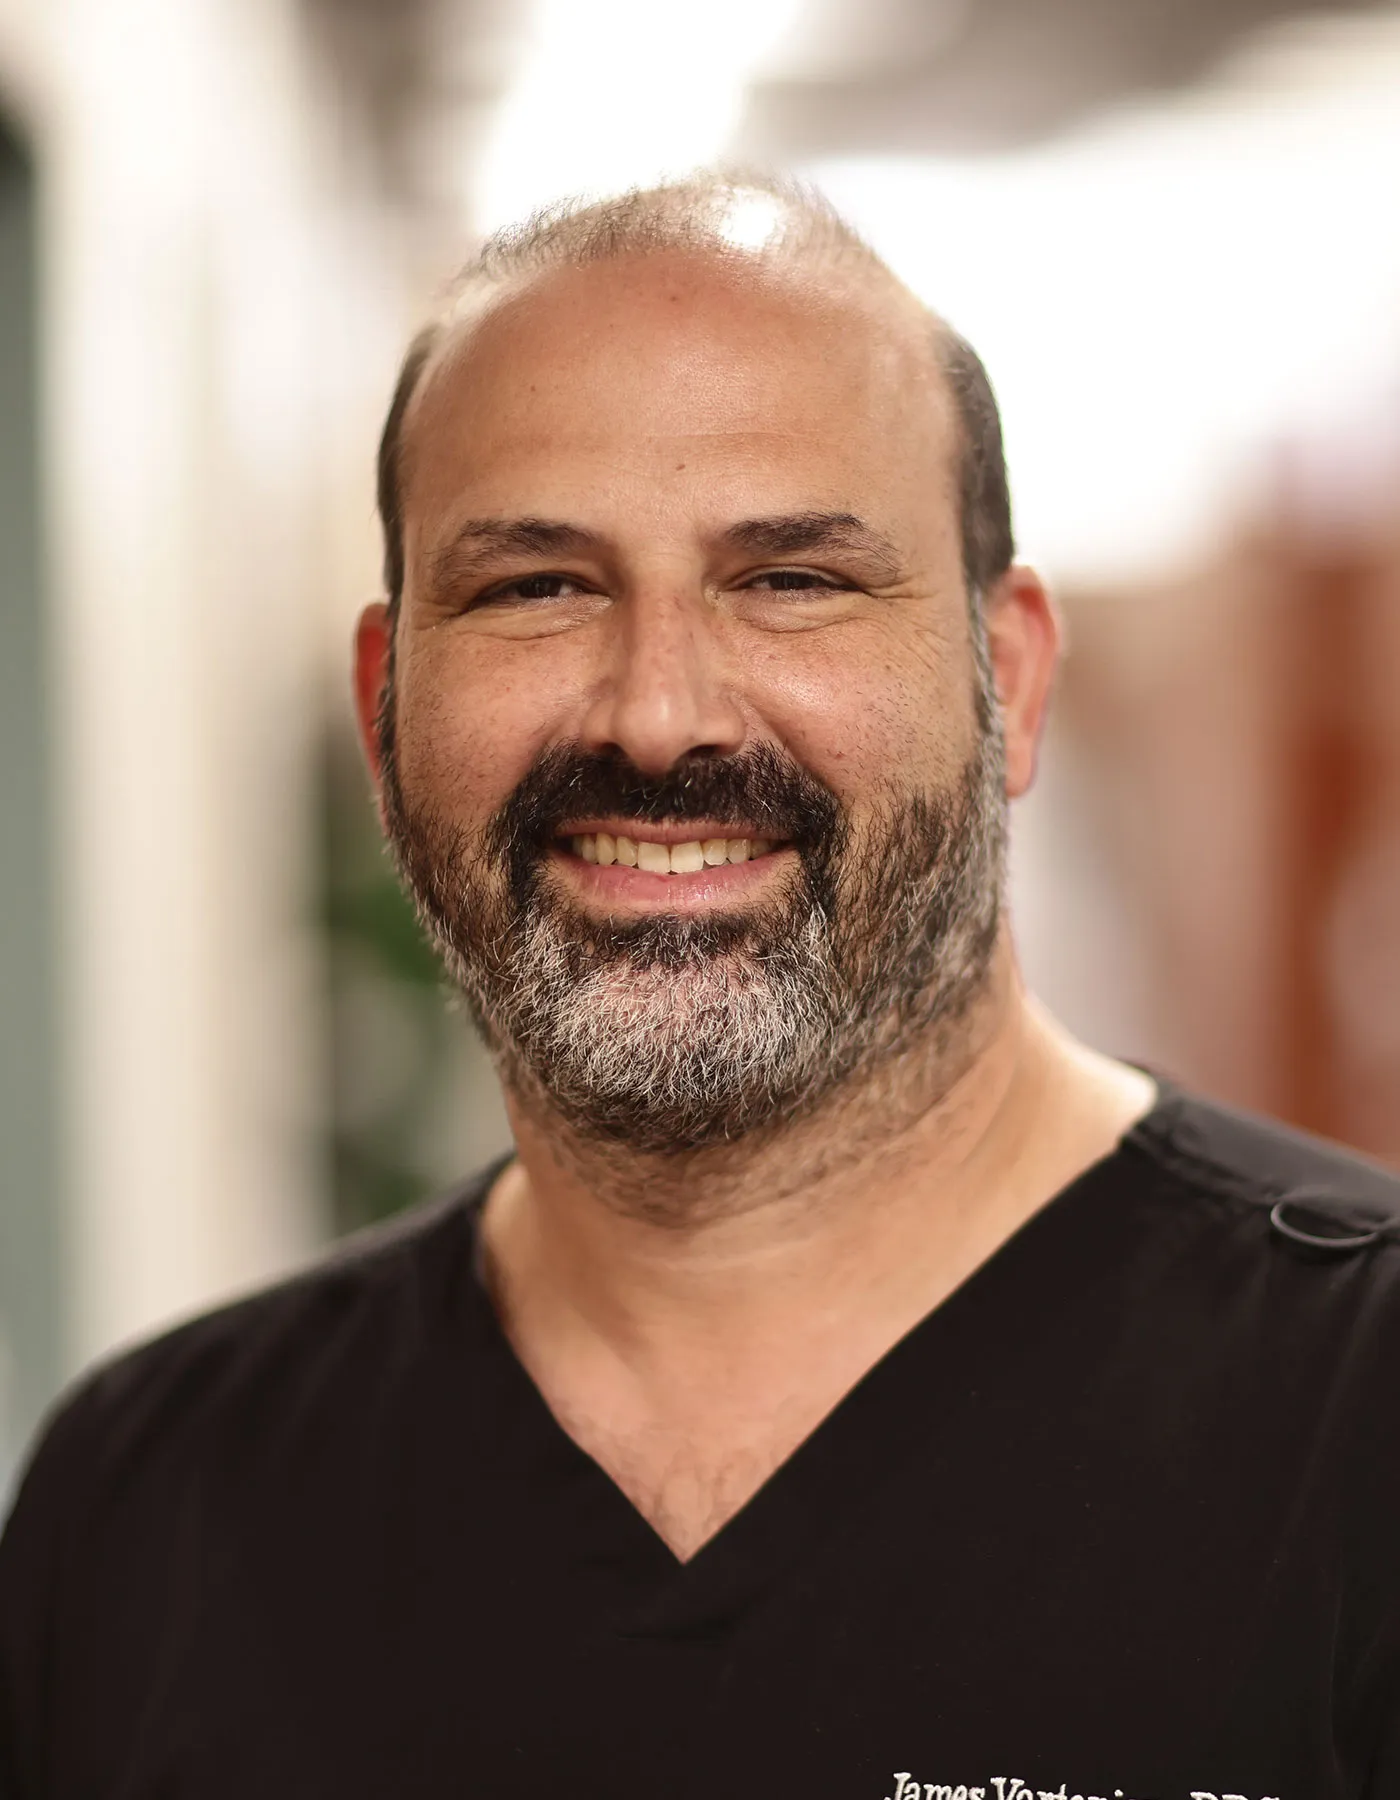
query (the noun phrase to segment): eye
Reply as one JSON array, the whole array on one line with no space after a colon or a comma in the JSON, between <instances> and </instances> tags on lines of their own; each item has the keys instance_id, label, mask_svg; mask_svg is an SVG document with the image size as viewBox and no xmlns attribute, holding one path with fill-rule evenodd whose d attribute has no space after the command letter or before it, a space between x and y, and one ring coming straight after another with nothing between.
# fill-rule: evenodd
<instances>
[{"instance_id":1,"label":"eye","mask_svg":"<svg viewBox=\"0 0 1400 1800\"><path fill-rule=\"evenodd\" d=\"M744 584L750 589L784 592L817 591L832 592L849 592L851 584L830 576L799 568L783 568L762 572Z\"/></svg>"},{"instance_id":2,"label":"eye","mask_svg":"<svg viewBox=\"0 0 1400 1800\"><path fill-rule=\"evenodd\" d=\"M575 597L587 591L575 579L559 574L541 573L522 577L495 587L480 595L473 603L474 607L548 601Z\"/></svg>"}]
</instances>

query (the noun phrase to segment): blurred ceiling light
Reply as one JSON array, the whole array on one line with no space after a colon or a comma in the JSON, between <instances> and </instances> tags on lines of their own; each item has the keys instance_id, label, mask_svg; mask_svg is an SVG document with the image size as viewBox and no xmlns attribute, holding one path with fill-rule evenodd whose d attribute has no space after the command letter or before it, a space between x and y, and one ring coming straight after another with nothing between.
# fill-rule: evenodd
<instances>
[{"instance_id":1,"label":"blurred ceiling light","mask_svg":"<svg viewBox=\"0 0 1400 1800\"><path fill-rule=\"evenodd\" d=\"M777 34L754 70L757 82L850 86L928 67L969 23L973 0L829 0L805 0L790 28Z\"/></svg>"},{"instance_id":2,"label":"blurred ceiling light","mask_svg":"<svg viewBox=\"0 0 1400 1800\"><path fill-rule=\"evenodd\" d=\"M1393 404L1400 378L1400 232L1390 226L1400 185L1400 29L1378 21L1365 33L1366 55L1347 57L1313 35L1313 81L1305 80L1298 57L1243 59L1207 91L1124 114L1036 151L984 160L853 160L805 169L923 297L969 337L986 359L1002 403L1023 544L1061 579L1113 582L1168 573L1189 563L1235 523L1268 461L1287 445L1366 439L1376 407Z\"/></svg>"},{"instance_id":3,"label":"blurred ceiling light","mask_svg":"<svg viewBox=\"0 0 1400 1800\"><path fill-rule=\"evenodd\" d=\"M604 194L687 170L722 156L738 122L747 86L776 43L792 28L803 0L710 0L702 7L650 0L537 0L526 57L498 110L475 185L475 225L487 232L565 196Z\"/></svg>"}]
</instances>

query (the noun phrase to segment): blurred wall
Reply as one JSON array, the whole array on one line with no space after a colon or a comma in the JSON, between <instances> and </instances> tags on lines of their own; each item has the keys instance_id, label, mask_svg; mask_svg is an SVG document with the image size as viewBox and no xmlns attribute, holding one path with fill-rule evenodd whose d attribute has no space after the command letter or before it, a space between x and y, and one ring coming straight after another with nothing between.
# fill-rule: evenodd
<instances>
[{"instance_id":1,"label":"blurred wall","mask_svg":"<svg viewBox=\"0 0 1400 1800\"><path fill-rule=\"evenodd\" d=\"M98 1352L297 1261L324 1235L318 1133L317 947L309 924L317 837L314 774L321 708L322 545L328 506L321 454L340 427L322 408L317 342L338 290L314 135L321 110L304 64L298 9L279 0L70 0L26 8L7 0L0 22L0 85L18 96L33 157L45 305L40 357L47 595L46 670L31 672L27 724L44 694L55 789L49 828L60 881L48 924L62 970L54 1016L60 1078L47 1086L63 1127L65 1188L44 1232L65 1245L59 1304L41 1300L43 1260L31 1242L5 1278L49 1314L21 1385L29 1398ZM30 883L42 879L43 856L30 838L19 845ZM29 1214L5 1197L11 1231Z\"/></svg>"},{"instance_id":2,"label":"blurred wall","mask_svg":"<svg viewBox=\"0 0 1400 1800\"><path fill-rule=\"evenodd\" d=\"M1107 865L1104 883L1137 933L1137 1048L1225 1099L1282 1117L1400 1165L1400 711L1394 692L1400 669L1400 478L1390 516L1339 532L1289 483L1218 558L1190 575L1133 593L1084 595L1070 602L1076 652L1067 666L1058 730L1077 762L1075 805Z\"/></svg>"},{"instance_id":3,"label":"blurred wall","mask_svg":"<svg viewBox=\"0 0 1400 1800\"><path fill-rule=\"evenodd\" d=\"M3 621L3 653L0 657L0 1080L0 1479L26 1426L60 1379L66 1350L61 1329L62 1184L60 1175L53 846L54 799L47 617L42 576L37 370L39 321L37 205L33 164L23 139L0 118L0 617Z\"/></svg>"}]
</instances>

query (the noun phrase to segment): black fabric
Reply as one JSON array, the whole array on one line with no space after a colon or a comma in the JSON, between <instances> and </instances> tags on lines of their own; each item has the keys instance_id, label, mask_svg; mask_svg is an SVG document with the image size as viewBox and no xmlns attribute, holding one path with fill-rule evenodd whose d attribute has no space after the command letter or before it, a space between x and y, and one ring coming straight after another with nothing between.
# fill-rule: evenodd
<instances>
[{"instance_id":1,"label":"black fabric","mask_svg":"<svg viewBox=\"0 0 1400 1800\"><path fill-rule=\"evenodd\" d=\"M1170 1091L1115 1152L1062 1193L886 1356L720 1534L682 1567L603 1473L557 1426L505 1342L474 1272L475 1207L486 1182L350 1247L308 1275L180 1329L88 1378L41 1440L0 1549L0 1776L5 1800L441 1800L451 1796L829 1796L831 1800L1120 1800L1400 1797L1400 1251L1393 1228L1400 1183L1329 1148ZM1278 1217L1314 1235L1362 1234L1358 1248L1312 1248L1276 1229Z\"/></svg>"}]
</instances>

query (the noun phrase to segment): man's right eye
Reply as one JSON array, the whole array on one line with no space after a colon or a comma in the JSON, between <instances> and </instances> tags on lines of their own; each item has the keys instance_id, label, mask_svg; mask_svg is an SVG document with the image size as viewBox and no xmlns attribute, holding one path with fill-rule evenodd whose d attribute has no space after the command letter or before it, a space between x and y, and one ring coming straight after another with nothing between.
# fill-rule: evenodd
<instances>
[{"instance_id":1,"label":"man's right eye","mask_svg":"<svg viewBox=\"0 0 1400 1800\"><path fill-rule=\"evenodd\" d=\"M569 597L584 591L576 581L563 575L545 573L524 577L493 587L478 597L473 604L477 606L551 600Z\"/></svg>"}]
</instances>

